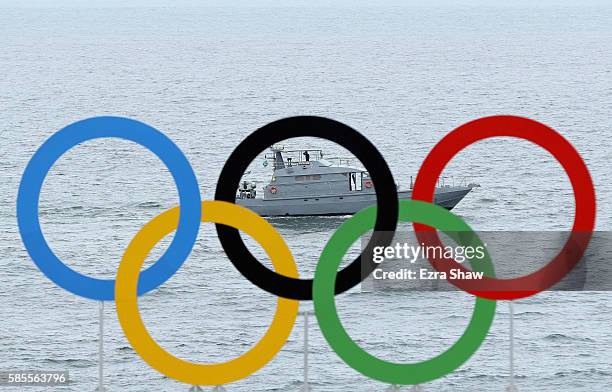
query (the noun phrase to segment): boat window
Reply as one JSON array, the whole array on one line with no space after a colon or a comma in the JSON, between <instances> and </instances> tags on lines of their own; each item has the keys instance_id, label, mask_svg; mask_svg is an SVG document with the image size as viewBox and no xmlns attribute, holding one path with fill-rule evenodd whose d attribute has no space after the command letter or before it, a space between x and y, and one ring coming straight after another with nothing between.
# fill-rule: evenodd
<instances>
[{"instance_id":1,"label":"boat window","mask_svg":"<svg viewBox=\"0 0 612 392\"><path fill-rule=\"evenodd\" d=\"M352 191L361 191L362 189L362 173L360 172L351 172L353 173L349 173L349 189Z\"/></svg>"},{"instance_id":2,"label":"boat window","mask_svg":"<svg viewBox=\"0 0 612 392\"><path fill-rule=\"evenodd\" d=\"M299 182L312 181L320 180L321 179L321 175L302 175L298 176L295 176L295 181Z\"/></svg>"}]
</instances>

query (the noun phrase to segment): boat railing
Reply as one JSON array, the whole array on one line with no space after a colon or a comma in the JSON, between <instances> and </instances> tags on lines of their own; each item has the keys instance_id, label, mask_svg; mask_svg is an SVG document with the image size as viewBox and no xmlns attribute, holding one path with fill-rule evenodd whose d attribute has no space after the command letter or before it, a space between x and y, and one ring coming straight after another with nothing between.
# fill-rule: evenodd
<instances>
[{"instance_id":1,"label":"boat railing","mask_svg":"<svg viewBox=\"0 0 612 392\"><path fill-rule=\"evenodd\" d=\"M277 169L294 167L299 166L307 166L312 164L313 162L312 161L300 160L294 160L290 158L288 159L284 159L281 164L281 162L274 160L273 168L276 170Z\"/></svg>"},{"instance_id":2,"label":"boat railing","mask_svg":"<svg viewBox=\"0 0 612 392\"><path fill-rule=\"evenodd\" d=\"M436 186L438 188L461 187L468 187L472 188L481 186L478 183L474 182L472 177L462 176L463 177L447 176L442 176L437 179ZM413 187L414 181L413 175L410 178L410 189L414 188Z\"/></svg>"},{"instance_id":3,"label":"boat railing","mask_svg":"<svg viewBox=\"0 0 612 392\"><path fill-rule=\"evenodd\" d=\"M295 154L291 156L283 157L282 162L278 160L272 155L266 155L266 160L272 161L274 169L277 169L290 167L311 165L314 162L324 161L328 163L332 166L337 166L360 167L360 161L356 158L346 157L324 157L323 154L315 152L310 152L310 155L307 160L303 154Z\"/></svg>"},{"instance_id":4,"label":"boat railing","mask_svg":"<svg viewBox=\"0 0 612 392\"><path fill-rule=\"evenodd\" d=\"M274 170L288 167L309 165L313 162L323 160L323 154L322 150L311 149L293 150L286 150L278 148L279 149L273 150L273 154L266 154L265 157L267 161L272 161ZM282 155L282 162L278 158L277 151Z\"/></svg>"},{"instance_id":5,"label":"boat railing","mask_svg":"<svg viewBox=\"0 0 612 392\"><path fill-rule=\"evenodd\" d=\"M335 166L361 166L361 164L359 160L355 157L325 157L324 159L328 162Z\"/></svg>"}]
</instances>

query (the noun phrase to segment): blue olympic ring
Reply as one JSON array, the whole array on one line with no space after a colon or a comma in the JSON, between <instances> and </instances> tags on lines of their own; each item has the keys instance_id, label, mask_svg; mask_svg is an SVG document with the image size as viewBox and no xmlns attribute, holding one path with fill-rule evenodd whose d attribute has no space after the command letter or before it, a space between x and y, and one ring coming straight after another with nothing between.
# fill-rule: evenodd
<instances>
[{"instance_id":1,"label":"blue olympic ring","mask_svg":"<svg viewBox=\"0 0 612 392\"><path fill-rule=\"evenodd\" d=\"M38 206L42 185L47 174L56 161L71 148L83 142L94 139L115 137L134 142L148 149L161 159L171 173L178 190L181 209L177 231L169 247L157 262L142 272L138 286L138 296L151 291L166 281L178 270L189 255L196 241L200 226L201 200L198 183L192 168L181 150L166 136L154 128L135 120L118 117L94 117L70 124L53 135L39 148L28 163L20 183L17 200L17 218L20 234L26 249L34 262L45 275L59 286L77 295L94 300L114 300L114 292L115 280L97 279L80 274L67 266L53 253L45 239L40 226Z\"/></svg>"}]
</instances>

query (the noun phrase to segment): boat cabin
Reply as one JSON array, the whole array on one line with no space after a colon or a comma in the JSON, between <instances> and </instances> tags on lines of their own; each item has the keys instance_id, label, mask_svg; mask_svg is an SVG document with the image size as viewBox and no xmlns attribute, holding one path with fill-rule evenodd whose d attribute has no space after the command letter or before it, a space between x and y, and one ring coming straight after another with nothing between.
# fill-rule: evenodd
<instances>
[{"instance_id":1,"label":"boat cabin","mask_svg":"<svg viewBox=\"0 0 612 392\"><path fill-rule=\"evenodd\" d=\"M273 170L269 184L263 187L263 199L297 198L306 197L348 195L358 192L374 192L373 184L367 171L355 165L358 161L354 158L324 157L322 150L311 149L299 150L286 150L282 147L273 147L270 154L266 155L265 167L271 161ZM244 181L240 186L238 198L256 198L255 184Z\"/></svg>"}]
</instances>

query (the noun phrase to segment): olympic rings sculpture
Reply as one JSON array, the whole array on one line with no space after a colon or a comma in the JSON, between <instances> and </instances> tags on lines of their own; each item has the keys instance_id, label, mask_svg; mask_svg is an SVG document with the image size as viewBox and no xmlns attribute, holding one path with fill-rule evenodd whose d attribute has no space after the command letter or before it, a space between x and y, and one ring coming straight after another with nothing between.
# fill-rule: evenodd
<instances>
[{"instance_id":1,"label":"olympic rings sculpture","mask_svg":"<svg viewBox=\"0 0 612 392\"><path fill-rule=\"evenodd\" d=\"M366 376L391 384L419 384L445 376L467 361L486 338L494 317L497 300L531 296L557 283L572 269L583 255L594 228L596 211L595 192L590 174L583 160L570 143L554 130L536 121L516 116L496 116L481 118L461 126L445 136L431 151L420 168L413 189L413 201L398 201L396 186L388 166L377 149L360 133L339 122L321 117L301 116L282 119L260 128L239 144L223 167L213 201L202 201L194 172L184 155L172 141L159 131L141 122L121 117L94 117L68 125L47 139L31 158L23 174L17 197L17 221L24 246L37 267L53 282L76 295L99 301L115 300L120 325L133 348L150 366L168 377L194 385L222 385L245 378L267 364L281 349L292 331L298 312L299 300L313 300L316 316L325 339L344 362ZM461 245L482 246L482 242L466 222L449 211L432 203L436 181L447 162L462 149L479 140L497 136L510 136L528 140L546 149L559 161L569 176L574 190L576 209L572 235L560 253L545 267L528 276L504 280L496 279L492 262L485 248L485 258L471 265L474 271L483 271L485 278L474 286L449 278L451 283L477 297L472 320L459 340L445 352L429 360L412 364L396 364L376 358L359 347L346 332L337 314L334 297L359 283L375 268L373 264L362 266L360 256L338 273L341 259L356 240L373 228L373 234L362 255L374 245L389 245L398 222L412 222L419 241L429 245L441 245L436 229L442 230ZM160 158L172 175L178 190L180 205L162 213L143 226L125 249L115 280L96 279L81 274L65 265L51 250L40 228L38 205L44 179L55 162L69 149L88 140L113 137L141 144ZM352 151L368 170L376 187L377 204L359 212L344 222L327 243L319 259L313 280L301 280L291 252L278 232L259 215L234 203L239 180L252 160L267 147L282 140L299 136L321 137L337 143ZM161 285L181 267L195 243L201 222L214 222L223 248L234 266L255 285L278 296L277 308L270 327L260 341L242 356L221 364L197 364L174 357L157 344L147 331L139 313L137 298ZM242 241L238 229L248 234L261 245L271 259L275 271L269 270L250 253ZM166 252L145 271L139 272L150 250L165 236L175 230L175 235ZM440 271L463 267L452 260L429 259L432 266ZM537 290L524 288L535 282L540 282Z\"/></svg>"}]
</instances>

